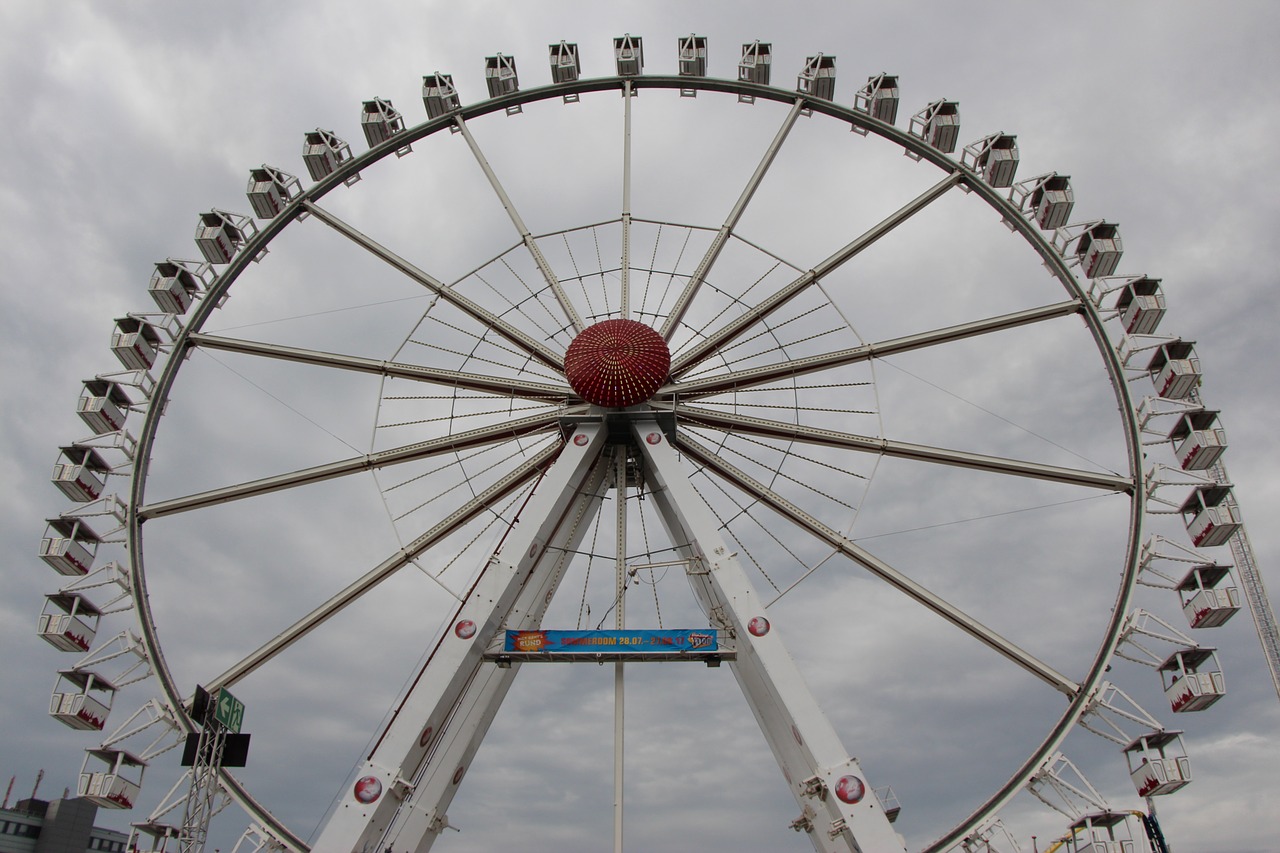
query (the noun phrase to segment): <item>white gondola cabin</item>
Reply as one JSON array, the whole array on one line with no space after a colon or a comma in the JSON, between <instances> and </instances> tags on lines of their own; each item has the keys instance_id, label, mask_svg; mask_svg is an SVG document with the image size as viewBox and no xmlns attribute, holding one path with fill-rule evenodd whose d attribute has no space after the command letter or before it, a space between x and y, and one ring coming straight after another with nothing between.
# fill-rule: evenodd
<instances>
[{"instance_id":1,"label":"white gondola cabin","mask_svg":"<svg viewBox=\"0 0 1280 853\"><path fill-rule=\"evenodd\" d=\"M1123 248L1117 224L1098 221L1084 229L1080 235L1076 246L1075 253L1080 262L1084 274L1091 279L1113 274L1123 253Z\"/></svg>"},{"instance_id":2,"label":"white gondola cabin","mask_svg":"<svg viewBox=\"0 0 1280 853\"><path fill-rule=\"evenodd\" d=\"M271 219L281 213L290 201L301 194L301 184L297 177L264 164L261 168L251 169L246 194L255 215L261 219Z\"/></svg>"},{"instance_id":3,"label":"white gondola cabin","mask_svg":"<svg viewBox=\"0 0 1280 853\"><path fill-rule=\"evenodd\" d=\"M79 780L77 790L78 795L104 808L131 809L140 793L142 778L147 765L144 760L125 751L109 748L87 749Z\"/></svg>"},{"instance_id":4,"label":"white gondola cabin","mask_svg":"<svg viewBox=\"0 0 1280 853\"><path fill-rule=\"evenodd\" d=\"M577 43L570 44L563 41L558 44L549 45L549 57L552 79L554 83L569 83L578 80L581 72Z\"/></svg>"},{"instance_id":5,"label":"white gondola cabin","mask_svg":"<svg viewBox=\"0 0 1280 853\"><path fill-rule=\"evenodd\" d=\"M150 323L139 318L126 316L116 319L110 345L113 352L124 367L134 370L149 370L154 364L161 345L161 337L159 331Z\"/></svg>"},{"instance_id":6,"label":"white gondola cabin","mask_svg":"<svg viewBox=\"0 0 1280 853\"><path fill-rule=\"evenodd\" d=\"M1231 577L1230 567L1212 564L1194 566L1176 587L1180 597L1183 611L1192 628L1207 628L1220 626L1230 619L1241 607L1240 594Z\"/></svg>"},{"instance_id":7,"label":"white gondola cabin","mask_svg":"<svg viewBox=\"0 0 1280 853\"><path fill-rule=\"evenodd\" d=\"M88 652L95 638L103 611L81 594L66 592L58 592L46 596L46 603L38 619L36 632L48 642L60 650L74 652Z\"/></svg>"},{"instance_id":8,"label":"white gondola cabin","mask_svg":"<svg viewBox=\"0 0 1280 853\"><path fill-rule=\"evenodd\" d=\"M836 74L835 63L836 57L819 53L815 56L807 57L805 65L797 78L797 91L810 96L827 100L834 100Z\"/></svg>"},{"instance_id":9,"label":"white gondola cabin","mask_svg":"<svg viewBox=\"0 0 1280 853\"><path fill-rule=\"evenodd\" d=\"M319 181L337 170L340 166L353 158L349 144L330 131L319 128L313 131L304 133L303 159L312 180Z\"/></svg>"},{"instance_id":10,"label":"white gondola cabin","mask_svg":"<svg viewBox=\"0 0 1280 853\"><path fill-rule=\"evenodd\" d=\"M401 114L395 109L390 101L382 98L376 98L362 102L361 124L368 146L374 147L386 141L404 130L404 124Z\"/></svg>"},{"instance_id":11,"label":"white gondola cabin","mask_svg":"<svg viewBox=\"0 0 1280 853\"><path fill-rule=\"evenodd\" d=\"M771 44L757 41L750 44L743 44L741 57L738 67L738 79L743 82L748 82L763 85L768 85L770 81L771 67Z\"/></svg>"},{"instance_id":12,"label":"white gondola cabin","mask_svg":"<svg viewBox=\"0 0 1280 853\"><path fill-rule=\"evenodd\" d=\"M707 37L692 34L678 39L678 76L695 77L701 77L706 76L707 64Z\"/></svg>"},{"instance_id":13,"label":"white gondola cabin","mask_svg":"<svg viewBox=\"0 0 1280 853\"><path fill-rule=\"evenodd\" d=\"M519 82L514 58L500 53L491 57L486 57L485 74L486 84L490 97L493 98L514 93L519 90ZM509 116L514 115L522 112L522 107L519 103L505 107L505 113Z\"/></svg>"},{"instance_id":14,"label":"white gondola cabin","mask_svg":"<svg viewBox=\"0 0 1280 853\"><path fill-rule=\"evenodd\" d=\"M59 671L50 702L50 715L72 728L84 730L102 730L108 717L117 688L109 681L88 670L71 669Z\"/></svg>"},{"instance_id":15,"label":"white gondola cabin","mask_svg":"<svg viewBox=\"0 0 1280 853\"><path fill-rule=\"evenodd\" d=\"M888 124L895 123L899 102L898 76L881 74L869 78L867 83L854 97L854 108Z\"/></svg>"},{"instance_id":16,"label":"white gondola cabin","mask_svg":"<svg viewBox=\"0 0 1280 853\"><path fill-rule=\"evenodd\" d=\"M1124 748L1131 778L1139 796L1158 796L1173 793L1188 784L1192 779L1189 761L1182 743L1181 731L1170 730L1153 732L1139 737Z\"/></svg>"},{"instance_id":17,"label":"white gondola cabin","mask_svg":"<svg viewBox=\"0 0 1280 853\"><path fill-rule=\"evenodd\" d=\"M246 235L238 218L224 211L212 210L199 216L194 239L202 255L211 264L228 264L245 241Z\"/></svg>"},{"instance_id":18,"label":"white gondola cabin","mask_svg":"<svg viewBox=\"0 0 1280 853\"><path fill-rule=\"evenodd\" d=\"M1108 811L1084 815L1071 823L1065 849L1073 853L1146 853L1148 848L1145 842L1134 838L1131 814Z\"/></svg>"},{"instance_id":19,"label":"white gondola cabin","mask_svg":"<svg viewBox=\"0 0 1280 853\"><path fill-rule=\"evenodd\" d=\"M48 525L40 546L40 557L62 575L82 576L88 573L92 567L101 539L81 518L65 516L47 520Z\"/></svg>"},{"instance_id":20,"label":"white gondola cabin","mask_svg":"<svg viewBox=\"0 0 1280 853\"><path fill-rule=\"evenodd\" d=\"M1201 410L1184 414L1169 433L1169 438L1173 445L1175 455L1184 470L1204 470L1210 468L1227 448L1225 432L1217 423L1218 412L1213 410Z\"/></svg>"},{"instance_id":21,"label":"white gondola cabin","mask_svg":"<svg viewBox=\"0 0 1280 853\"><path fill-rule=\"evenodd\" d=\"M1194 547L1225 545L1230 538L1242 525L1241 516L1230 487L1223 485L1199 486L1188 497L1180 509Z\"/></svg>"},{"instance_id":22,"label":"white gondola cabin","mask_svg":"<svg viewBox=\"0 0 1280 853\"><path fill-rule=\"evenodd\" d=\"M629 33L613 39L614 45L615 65L618 76L635 76L642 73L644 63L642 41L642 37L633 37Z\"/></svg>"},{"instance_id":23,"label":"white gondola cabin","mask_svg":"<svg viewBox=\"0 0 1280 853\"><path fill-rule=\"evenodd\" d=\"M1016 136L1011 134L998 133L993 134L966 147L962 154L962 164L979 173L992 188L1005 188L1012 187L1019 160L1019 152L1016 142Z\"/></svg>"},{"instance_id":24,"label":"white gondola cabin","mask_svg":"<svg viewBox=\"0 0 1280 853\"><path fill-rule=\"evenodd\" d=\"M1194 351L1194 342L1174 341L1158 347L1147 368L1151 374L1158 396L1170 399L1183 399L1189 396L1199 385L1201 374L1199 360Z\"/></svg>"},{"instance_id":25,"label":"white gondola cabin","mask_svg":"<svg viewBox=\"0 0 1280 853\"><path fill-rule=\"evenodd\" d=\"M958 143L960 124L960 115L957 101L938 100L929 104L912 118L908 132L919 138L940 152L948 154L954 152Z\"/></svg>"},{"instance_id":26,"label":"white gondola cabin","mask_svg":"<svg viewBox=\"0 0 1280 853\"><path fill-rule=\"evenodd\" d=\"M1066 224L1074 207L1074 196L1069 176L1050 173L1015 184L1010 197L1026 215L1043 230L1055 230Z\"/></svg>"},{"instance_id":27,"label":"white gondola cabin","mask_svg":"<svg viewBox=\"0 0 1280 853\"><path fill-rule=\"evenodd\" d=\"M1142 276L1134 279L1125 285L1118 294L1115 306L1127 334L1134 335L1141 335L1154 333L1166 311L1166 300L1160 288L1160 280Z\"/></svg>"},{"instance_id":28,"label":"white gondola cabin","mask_svg":"<svg viewBox=\"0 0 1280 853\"><path fill-rule=\"evenodd\" d=\"M1172 711L1177 713L1198 711L1209 707L1225 694L1225 680L1214 648L1193 647L1176 651L1158 667L1166 697L1170 702Z\"/></svg>"},{"instance_id":29,"label":"white gondola cabin","mask_svg":"<svg viewBox=\"0 0 1280 853\"><path fill-rule=\"evenodd\" d=\"M170 314L181 315L185 313L197 296L213 279L207 263L201 263L169 259L157 264L148 286L149 291L160 310Z\"/></svg>"},{"instance_id":30,"label":"white gondola cabin","mask_svg":"<svg viewBox=\"0 0 1280 853\"><path fill-rule=\"evenodd\" d=\"M101 496L105 487L105 480L111 468L102 455L92 448L78 445L72 445L60 448L60 456L55 464L51 480L63 493L73 501L84 502L95 500Z\"/></svg>"},{"instance_id":31,"label":"white gondola cabin","mask_svg":"<svg viewBox=\"0 0 1280 853\"><path fill-rule=\"evenodd\" d=\"M84 381L84 390L77 404L77 412L82 420L95 434L100 435L120 430L124 424L133 401L118 383L105 379L97 379Z\"/></svg>"},{"instance_id":32,"label":"white gondola cabin","mask_svg":"<svg viewBox=\"0 0 1280 853\"><path fill-rule=\"evenodd\" d=\"M426 111L429 119L434 119L460 109L460 100L451 75L437 72L431 75L424 76L422 95Z\"/></svg>"}]
</instances>

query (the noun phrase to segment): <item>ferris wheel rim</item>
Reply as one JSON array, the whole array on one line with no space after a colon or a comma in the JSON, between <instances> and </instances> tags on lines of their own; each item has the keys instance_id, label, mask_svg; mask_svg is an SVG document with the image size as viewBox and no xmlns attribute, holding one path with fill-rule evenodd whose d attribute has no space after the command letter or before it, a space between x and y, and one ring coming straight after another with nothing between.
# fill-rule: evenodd
<instances>
[{"instance_id":1,"label":"ferris wheel rim","mask_svg":"<svg viewBox=\"0 0 1280 853\"><path fill-rule=\"evenodd\" d=\"M806 109L863 128L949 172L997 212L1032 247L1077 302L1104 362L1119 405L1130 464L1132 488L1129 533L1122 581L1102 643L1078 692L1043 742L1004 786L959 825L924 849L926 853L944 850L1023 789L1035 769L1061 742L1078 721L1112 657L1135 584L1145 503L1138 426L1121 365L1098 313L1061 256L1010 201L966 167L908 133L857 110L802 93L740 81L680 76L647 75L593 78L529 89L469 105L436 119L430 119L361 154L306 189L288 208L263 226L222 271L181 330L160 376L139 437L136 469L131 476L128 527L130 573L143 640L165 697L188 732L195 730L159 642L147 590L142 531L145 490L152 447L163 411L187 352L242 271L283 230L329 192L405 145L452 127L453 123L504 111L507 107L554 99L569 94L636 88L681 89L748 95L780 103L804 102ZM230 773L222 777L246 811L304 851L309 847L249 794Z\"/></svg>"}]
</instances>

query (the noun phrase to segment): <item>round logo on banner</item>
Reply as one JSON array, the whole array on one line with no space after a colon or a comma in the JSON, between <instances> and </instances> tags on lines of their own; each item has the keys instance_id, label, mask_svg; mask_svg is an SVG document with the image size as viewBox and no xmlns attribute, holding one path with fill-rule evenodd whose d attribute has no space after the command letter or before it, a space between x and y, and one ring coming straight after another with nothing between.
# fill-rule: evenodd
<instances>
[{"instance_id":1,"label":"round logo on banner","mask_svg":"<svg viewBox=\"0 0 1280 853\"><path fill-rule=\"evenodd\" d=\"M575 445L580 446L585 446L589 440L587 436L582 434L577 434L579 435L575 435L574 440Z\"/></svg>"},{"instance_id":2,"label":"round logo on banner","mask_svg":"<svg viewBox=\"0 0 1280 853\"><path fill-rule=\"evenodd\" d=\"M748 623L748 630L753 636L762 637L768 633L771 627L768 619L762 616L758 616L752 618Z\"/></svg>"},{"instance_id":3,"label":"round logo on banner","mask_svg":"<svg viewBox=\"0 0 1280 853\"><path fill-rule=\"evenodd\" d=\"M453 784L458 784L461 780L464 774L465 770L465 766L459 766L455 772L452 779Z\"/></svg>"},{"instance_id":4,"label":"round logo on banner","mask_svg":"<svg viewBox=\"0 0 1280 853\"><path fill-rule=\"evenodd\" d=\"M433 726L427 726L422 733L419 740L419 744L420 748L425 748L430 741L433 733Z\"/></svg>"},{"instance_id":5,"label":"round logo on banner","mask_svg":"<svg viewBox=\"0 0 1280 853\"><path fill-rule=\"evenodd\" d=\"M468 639L475 635L476 631L476 626L474 622L470 620L460 620L455 627L455 634L462 639Z\"/></svg>"},{"instance_id":6,"label":"round logo on banner","mask_svg":"<svg viewBox=\"0 0 1280 853\"><path fill-rule=\"evenodd\" d=\"M662 438L661 433L657 432L651 432L646 437L646 441L651 445L655 445L661 442Z\"/></svg>"},{"instance_id":7,"label":"round logo on banner","mask_svg":"<svg viewBox=\"0 0 1280 853\"><path fill-rule=\"evenodd\" d=\"M357 801L363 804L371 804L379 798L383 789L382 783L375 776L366 776L358 779L354 786L354 796Z\"/></svg>"},{"instance_id":8,"label":"round logo on banner","mask_svg":"<svg viewBox=\"0 0 1280 853\"><path fill-rule=\"evenodd\" d=\"M861 801L865 794L865 784L859 777L848 775L839 779L835 787L836 796L843 802L849 804L855 804Z\"/></svg>"}]
</instances>

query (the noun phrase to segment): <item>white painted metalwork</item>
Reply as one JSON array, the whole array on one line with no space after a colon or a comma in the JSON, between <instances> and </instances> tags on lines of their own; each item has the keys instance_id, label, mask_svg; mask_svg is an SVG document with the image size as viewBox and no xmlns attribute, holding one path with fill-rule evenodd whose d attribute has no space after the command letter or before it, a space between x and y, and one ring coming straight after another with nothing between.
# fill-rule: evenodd
<instances>
[{"instance_id":1,"label":"white painted metalwork","mask_svg":"<svg viewBox=\"0 0 1280 853\"><path fill-rule=\"evenodd\" d=\"M1262 588L1220 458L1226 445L1214 413L1198 404L1199 366L1188 341L1152 335L1166 309L1156 278L1115 275L1122 253L1117 229L1104 221L1067 226L1075 196L1066 177L1053 172L1014 185L1019 153L1014 136L993 133L951 160L960 127L956 102L936 100L897 130L898 79L884 74L869 78L850 108L834 104L834 56L809 56L793 93L769 87L770 45L744 44L736 81L709 78L705 37L680 38L676 75L644 75L641 38L614 39L615 77L581 80L577 44L549 45L552 86L521 91L511 57L486 58L487 101L463 108L449 74L422 78L427 122L412 127L382 98L363 103L362 125L371 149L358 156L328 130L306 134L304 158L313 187L271 166L251 171L248 198L263 226L218 209L202 215L196 241L205 260L157 263L149 289L165 317L128 316L118 322L112 348L128 371L86 381L79 413L96 435L62 449L53 480L80 508L52 519L40 555L58 572L78 579L49 598L38 633L62 650L86 649L119 595L102 608L75 590L114 583L132 599L143 635L109 641L63 674L55 715L68 725L101 729L89 700L154 670L163 698L143 707L87 757L80 792L109 808L133 805L146 763L194 728L186 700L163 654L147 585L143 524L368 472L410 471L402 481L378 480L388 508L402 486L428 494L404 516L462 487L413 521L399 548L214 678L195 678L215 690L254 674L405 567L417 566L432 589L459 601L455 616L341 794L314 850L427 849L450 824L447 812L523 660L491 653L499 630L537 630L612 489L615 625L624 628L630 535L643 531L648 566L667 566L688 580L695 603L726 645L727 660L801 811L792 824L819 850L899 850L896 799L887 787L875 790L814 698L767 615L766 597L784 597L835 558L883 582L971 639L1000 666L1010 663L1068 699L1067 707L1011 778L925 849L931 853L992 842L995 815L1019 790L1068 792L1074 849L1109 852L1122 824L1087 782L1069 786L1059 745L1077 723L1124 746L1139 795L1168 793L1191 779L1179 739L1103 678L1121 642L1174 639L1173 653L1143 660L1160 671L1175 712L1206 707L1223 693L1216 655L1165 624L1141 627L1129 610L1135 581L1176 589L1193 628L1221 625L1240 605L1227 568L1197 554L1138 547L1147 499L1184 516L1195 546L1231 545L1252 607ZM856 503L805 478L803 464L853 477L858 458L901 460L1112 495L1129 509L1121 581L1096 654L1081 666L1061 671L860 544L825 515ZM1069 317L1084 323L1098 350L1120 414L1126 464L1115 472L863 434L847 401L870 362ZM157 432L183 363L199 351L376 377L384 383L377 428L394 426L382 411L414 396L386 392L391 383L412 383L443 403L419 420L438 432L378 444L368 453L199 491L146 495ZM204 332L243 269L307 215L427 291L432 306L441 305L475 327L469 351L432 363L451 343L417 340L427 357L382 359ZM823 280L958 186L995 212L1041 259L1066 292L1066 300L869 343L853 332ZM561 325L543 329L523 302L496 311L461 280L439 280L318 204L327 192L445 127L463 137L546 285L528 298ZM744 213L799 117L816 113L888 142L942 173L941 179L852 241L808 268L789 264L737 234ZM720 228L632 218L632 97L644 88L773 100L790 110ZM469 129L469 122L548 98L574 103L597 90L620 91L625 101L620 218L538 237L527 227ZM565 342L587 326L575 301L586 275L558 268L548 240L602 240L621 265L602 259L590 275L617 276L621 298L590 318L640 318L676 344L669 377L652 398L622 411L588 406L563 377ZM219 783L251 816L254 850L312 848L226 772ZM634 260L633 243L660 229L710 240L695 267ZM760 277L759 290L709 283L729 248L768 257L783 278ZM615 850L623 841L624 663L615 663ZM469 580L425 565L491 517L502 538L474 537L455 558L476 561ZM1144 473L1140 435L1170 442L1181 480L1158 467ZM631 279L663 273L684 280L655 303ZM820 553L780 585L767 572L802 549ZM775 540L760 560L741 542L737 518L751 518L756 535ZM1133 407L1124 372L1153 378L1158 394ZM808 315L831 317L832 337L816 342L797 330ZM98 548L128 546L129 576L114 562L93 570ZM139 663L108 680L85 668L127 656ZM107 476L130 476L128 500L103 495ZM100 537L84 519L112 517L120 527ZM1193 490L1181 505L1155 494L1174 485ZM123 428L130 411L146 418L137 442ZM1180 579L1158 567L1168 558L1192 567ZM782 415L757 416L756 392Z\"/></svg>"}]
</instances>

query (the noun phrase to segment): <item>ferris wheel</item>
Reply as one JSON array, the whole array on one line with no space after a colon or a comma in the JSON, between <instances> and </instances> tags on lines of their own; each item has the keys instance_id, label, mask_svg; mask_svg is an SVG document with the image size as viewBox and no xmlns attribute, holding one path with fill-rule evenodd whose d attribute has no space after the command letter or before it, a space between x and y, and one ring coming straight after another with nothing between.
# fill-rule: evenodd
<instances>
[{"instance_id":1,"label":"ferris wheel","mask_svg":"<svg viewBox=\"0 0 1280 853\"><path fill-rule=\"evenodd\" d=\"M277 773L194 767L135 828L139 843L201 845L190 824L232 801L249 816L244 841L262 850L425 850L455 826L486 737L545 664L608 663L614 697L614 846L621 849L624 735L645 731L622 699L687 710L687 693L730 672L799 810L789 825L819 850L903 850L894 752L949 719L982 718L1014 751L989 761L998 777L930 823L927 852L997 845L1001 810L1028 792L1065 814L1075 851L1141 826L1083 777L1063 748L1082 729L1117 744L1138 798L1174 793L1192 780L1183 739L1117 683L1123 660L1153 669L1170 714L1204 710L1226 691L1217 651L1185 632L1220 626L1242 606L1234 573L1265 622L1267 607L1221 455L1227 444L1215 411L1205 407L1193 343L1159 331L1166 306L1158 278L1120 272L1123 245L1115 222L1073 219L1074 192L1066 174L1020 177L1017 136L999 131L961 147L959 103L935 99L898 128L899 79L877 73L844 106L835 100L835 56L809 56L793 89L772 86L771 45L743 44L735 79L708 77L706 38L679 39L675 74L648 74L641 38L614 39L614 76L581 77L577 44L549 45L550 85L522 89L512 56L485 59L489 99L464 106L450 74L423 77L424 122L411 127L388 98L362 103L363 154L329 129L304 133L303 159L312 185L273 165L250 170L250 216L214 208L198 217L199 259L157 262L148 289L159 310L118 318L111 346L123 369L86 380L77 411L94 435L62 447L53 480L75 506L49 521L40 556L69 582L48 597L38 633L77 659L58 674L50 714L73 728L108 733L86 756L78 793L109 809L139 806L144 772L206 721L191 692L245 692L257 752L290 739L295 760L323 736L301 720L367 689L394 701L329 788L339 789L314 836L286 822L268 790L299 783ZM628 678L658 662L684 663L679 688L654 680L627 695ZM354 448L339 434L353 411L373 420L369 445ZM974 774L973 757L946 760L943 750L919 775ZM112 708L134 682L158 688L131 716ZM1169 611L1138 601L1138 586L1165 587ZM464 169L484 188L483 202L455 190ZM653 154L662 136L686 158L679 167ZM138 626L111 634L112 613L132 610ZM702 761L728 767L734 759L699 741ZM1008 721L1013 696L1034 720ZM798 172L771 182L789 156Z\"/></svg>"}]
</instances>

